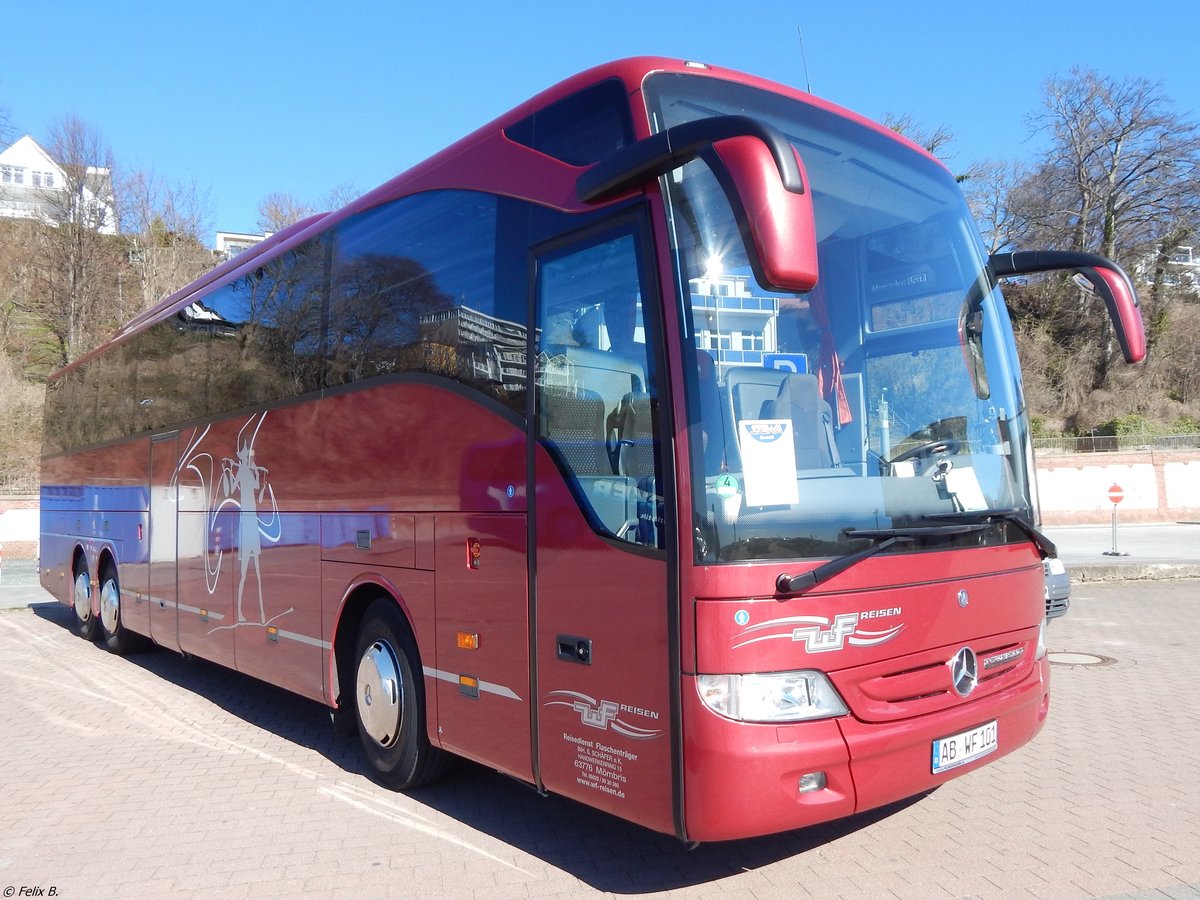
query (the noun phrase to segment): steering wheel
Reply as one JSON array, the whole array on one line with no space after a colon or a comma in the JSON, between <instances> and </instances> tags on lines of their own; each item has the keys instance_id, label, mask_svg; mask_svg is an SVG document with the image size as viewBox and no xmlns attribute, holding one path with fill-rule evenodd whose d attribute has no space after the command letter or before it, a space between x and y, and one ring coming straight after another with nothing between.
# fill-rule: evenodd
<instances>
[{"instance_id":1,"label":"steering wheel","mask_svg":"<svg viewBox=\"0 0 1200 900\"><path fill-rule=\"evenodd\" d=\"M898 456L890 460L888 464L892 465L909 459L931 457L937 455L953 455L957 453L961 446L959 441L952 439L943 439L925 443L909 449Z\"/></svg>"}]
</instances>

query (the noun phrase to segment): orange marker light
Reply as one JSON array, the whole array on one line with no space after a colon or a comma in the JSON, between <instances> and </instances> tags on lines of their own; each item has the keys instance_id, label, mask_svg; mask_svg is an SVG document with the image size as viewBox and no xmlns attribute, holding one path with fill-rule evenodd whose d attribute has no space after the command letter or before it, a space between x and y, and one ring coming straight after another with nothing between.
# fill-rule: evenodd
<instances>
[{"instance_id":1,"label":"orange marker light","mask_svg":"<svg viewBox=\"0 0 1200 900\"><path fill-rule=\"evenodd\" d=\"M479 638L477 633L457 632L457 645L459 649L475 650L479 648Z\"/></svg>"},{"instance_id":2,"label":"orange marker light","mask_svg":"<svg viewBox=\"0 0 1200 900\"><path fill-rule=\"evenodd\" d=\"M478 699L479 695L479 682L477 678L466 675L459 675L459 684L460 694L469 698Z\"/></svg>"}]
</instances>

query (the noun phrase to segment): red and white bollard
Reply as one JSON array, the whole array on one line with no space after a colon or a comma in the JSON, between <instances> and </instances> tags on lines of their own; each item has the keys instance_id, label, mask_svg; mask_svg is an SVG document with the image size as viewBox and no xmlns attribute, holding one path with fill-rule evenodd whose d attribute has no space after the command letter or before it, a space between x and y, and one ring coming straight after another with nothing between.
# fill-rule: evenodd
<instances>
[{"instance_id":1,"label":"red and white bollard","mask_svg":"<svg viewBox=\"0 0 1200 900\"><path fill-rule=\"evenodd\" d=\"M1120 552L1117 550L1117 509L1118 505L1124 498L1124 491L1118 484L1114 483L1109 489L1107 493L1108 498L1113 505L1112 520L1112 549L1108 551L1104 551L1102 555L1113 556L1125 556L1129 554Z\"/></svg>"}]
</instances>

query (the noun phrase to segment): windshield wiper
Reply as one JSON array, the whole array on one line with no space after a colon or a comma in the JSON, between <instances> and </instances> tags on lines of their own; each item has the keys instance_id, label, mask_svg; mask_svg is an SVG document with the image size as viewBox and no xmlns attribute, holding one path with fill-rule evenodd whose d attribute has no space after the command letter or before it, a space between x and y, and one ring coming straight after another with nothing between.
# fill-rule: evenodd
<instances>
[{"instance_id":1,"label":"windshield wiper","mask_svg":"<svg viewBox=\"0 0 1200 900\"><path fill-rule=\"evenodd\" d=\"M1035 527L1024 515L1025 510L1018 508L1005 508L1001 509L968 510L952 512L927 514L922 517L928 520L972 520L986 525L994 521L1004 521L1013 523L1038 549L1043 559L1057 557L1057 546L1042 532Z\"/></svg>"},{"instance_id":2,"label":"windshield wiper","mask_svg":"<svg viewBox=\"0 0 1200 900\"><path fill-rule=\"evenodd\" d=\"M912 541L911 537L899 535L890 535L880 542L854 554L837 558L821 565L810 571L795 575L781 573L776 579L776 588L779 593L786 594L800 593L828 580L845 570L901 541Z\"/></svg>"},{"instance_id":3,"label":"windshield wiper","mask_svg":"<svg viewBox=\"0 0 1200 900\"><path fill-rule=\"evenodd\" d=\"M954 525L934 525L873 529L847 529L843 532L847 537L882 538L895 537L901 539L911 539L928 536L936 537L951 536L975 532L983 530L987 527L987 523L979 523L972 522Z\"/></svg>"},{"instance_id":4,"label":"windshield wiper","mask_svg":"<svg viewBox=\"0 0 1200 900\"><path fill-rule=\"evenodd\" d=\"M876 539L880 542L854 554L834 559L807 572L794 575L780 574L776 581L777 592L783 594L800 593L828 580L868 558L900 542L911 542L920 537L945 537L981 531L988 527L988 523L969 522L960 524L874 529L846 529L843 533L846 537Z\"/></svg>"}]
</instances>

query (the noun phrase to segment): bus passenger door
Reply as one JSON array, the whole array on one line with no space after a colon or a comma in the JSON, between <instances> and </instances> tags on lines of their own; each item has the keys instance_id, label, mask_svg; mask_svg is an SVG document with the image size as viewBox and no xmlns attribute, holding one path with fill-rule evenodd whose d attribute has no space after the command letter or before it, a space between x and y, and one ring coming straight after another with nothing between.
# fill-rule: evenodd
<instances>
[{"instance_id":1,"label":"bus passenger door","mask_svg":"<svg viewBox=\"0 0 1200 900\"><path fill-rule=\"evenodd\" d=\"M177 542L179 485L176 473L179 451L178 431L152 437L150 445L150 469L148 595L150 636L158 644L179 651L177 611Z\"/></svg>"},{"instance_id":2,"label":"bus passenger door","mask_svg":"<svg viewBox=\"0 0 1200 900\"><path fill-rule=\"evenodd\" d=\"M645 228L637 217L551 246L536 258L535 400L531 502L534 520L534 600L538 776L546 788L665 832L675 831L673 810L671 614L663 494L658 337L657 302Z\"/></svg>"}]
</instances>

